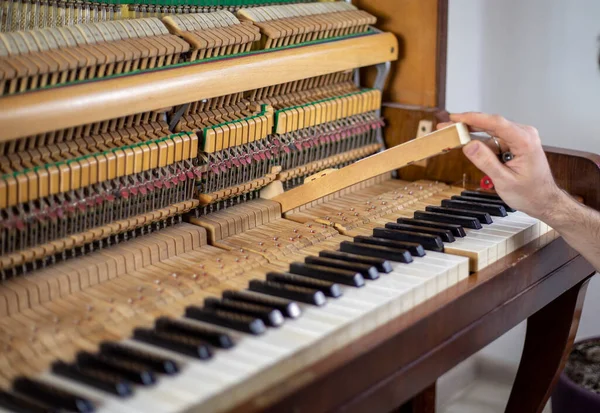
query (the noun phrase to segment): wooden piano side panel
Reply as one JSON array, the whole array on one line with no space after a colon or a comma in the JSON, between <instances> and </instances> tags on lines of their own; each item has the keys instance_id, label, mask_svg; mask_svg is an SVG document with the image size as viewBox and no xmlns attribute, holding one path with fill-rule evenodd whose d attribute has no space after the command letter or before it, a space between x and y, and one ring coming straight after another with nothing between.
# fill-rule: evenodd
<instances>
[{"instance_id":1,"label":"wooden piano side panel","mask_svg":"<svg viewBox=\"0 0 600 413\"><path fill-rule=\"evenodd\" d=\"M353 0L354 5L369 12L378 18L377 28L395 34L399 41L399 59L392 64L392 70L382 98L387 101L424 107L445 107L446 77L447 28L448 0ZM372 84L374 72L369 70L366 75L368 84Z\"/></svg>"},{"instance_id":2,"label":"wooden piano side panel","mask_svg":"<svg viewBox=\"0 0 600 413\"><path fill-rule=\"evenodd\" d=\"M586 152L552 147L544 147L553 173L558 185L572 194L582 197L585 204L597 210L600 210L600 155Z\"/></svg>"}]
</instances>

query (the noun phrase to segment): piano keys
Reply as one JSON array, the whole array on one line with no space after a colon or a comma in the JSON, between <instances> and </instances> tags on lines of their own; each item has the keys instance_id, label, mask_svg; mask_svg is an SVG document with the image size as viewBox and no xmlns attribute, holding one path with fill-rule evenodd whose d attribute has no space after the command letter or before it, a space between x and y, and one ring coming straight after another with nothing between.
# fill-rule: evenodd
<instances>
[{"instance_id":1,"label":"piano keys","mask_svg":"<svg viewBox=\"0 0 600 413\"><path fill-rule=\"evenodd\" d=\"M338 197L334 208L344 212L342 205L361 205L357 198L365 197L364 192L379 193L377 197L369 196L388 210L382 213L372 202L366 209L373 219L365 225L366 217L344 235L331 230L311 208L304 209L303 216L314 214L312 222L294 223L294 213L262 223L249 223L251 209L268 210L270 201L252 201L208 216L206 225L228 226L226 221L239 217L255 228L244 230L242 224L231 229L239 233L214 233L215 245L229 249L234 256L225 261L223 250L206 245L206 233L198 226L179 224L165 232L178 247L172 248L173 255L155 262L151 255L120 282L119 292L108 292L102 284L83 290L69 299L78 302L89 301L94 313L103 312L105 317L120 321L118 329L99 333L104 341L83 359L79 355L70 371L64 360L49 354L50 371L32 378L79 396L86 396L100 411L104 405L136 410L159 397L165 411L181 411L192 406L215 406L230 399L232 386L265 375L284 358L293 356L303 348L319 348L323 355L396 317L469 276L470 247L483 245L489 250L508 243L515 248L526 239L523 232L530 231L528 237L539 236L540 223L519 213L509 213L510 225L496 224L505 230L502 236L483 233L481 238L470 239L478 231L452 225L457 237L451 242L438 240L443 246L442 250L418 243L438 235L417 232L421 225L437 226L435 221L422 221L413 232L394 229L395 220L410 228L413 218L396 218L389 210L406 211L405 205L431 204L448 194L462 191L438 184L424 182L412 183L384 180L363 191ZM116 254L125 253L125 246L136 262L148 246L142 239L114 247ZM96 362L84 366L94 375L110 374L102 381L73 373L90 357ZM114 380L119 380L131 388L131 394L115 394L115 390L107 391L109 382L114 390ZM63 352L78 354L88 345L74 342L64 345ZM395 231L408 236L400 240L373 227L386 220L389 234ZM193 232L202 239L201 246L186 245L185 232ZM152 374L156 383L148 384L133 381L144 370ZM162 397L181 381L187 382L188 391L178 386L178 396ZM34 397L34 401L58 408L57 402ZM333 211L327 201L312 209ZM152 318L151 313L163 311L170 315ZM269 263L249 264L267 256ZM159 239L166 237L159 232L146 237ZM93 254L82 258L91 264L95 261ZM131 367L119 363L126 355ZM499 234L493 223L484 225ZM373 234L352 236L353 232L367 234L369 228ZM200 394L192 390L198 386L204 389ZM110 256L113 248L109 248L102 254ZM174 367L165 373L165 363Z\"/></svg>"},{"instance_id":2,"label":"piano keys","mask_svg":"<svg viewBox=\"0 0 600 413\"><path fill-rule=\"evenodd\" d=\"M180 372L162 376L162 366L157 372L157 385L164 380L165 392L172 377L181 374L189 385L212 381L214 374L219 374L218 365L227 366L221 386L203 396L216 396L238 381L248 379L268 366L302 348L312 346L321 340L349 340L358 332L354 323L362 317L370 317L371 328L387 318L406 310L436 292L440 287L468 276L468 267L464 258L438 255L416 258L409 264L379 259L379 264L385 268L391 264L391 271L363 280L360 286L332 283L341 294L335 297L327 296L314 286L293 289L297 280L280 277L275 281L267 274L267 281L260 281L250 274L232 278L230 282L242 294L264 300L263 307L269 308L269 299L279 303L288 301L287 307L293 304L301 313L294 318L287 316L280 326L271 326L263 331L244 330L239 323L249 318L243 309L229 308L233 323L228 325L217 318L198 318L200 309L192 311L189 307L178 317L182 326L189 326L189 330L179 328L177 337L197 337L204 328L232 336L235 344L227 349L211 345L212 357L197 357L180 345L169 346L166 342L149 342L135 330L131 338L124 337L120 344L110 342L100 347L100 352L107 348L125 348L125 352L133 353L137 350L145 357L164 357L180 363ZM129 409L129 397L133 397L131 407L140 406L143 400L154 401L153 395L163 394L159 387L156 392L140 389L140 385L132 385L139 396L119 396L106 394L105 388L98 383L93 384L67 375L59 369L54 368L37 379L79 396L82 390L98 406L120 404ZM180 271L175 278L171 273L158 278L163 294L178 294L179 284L165 282L169 279L191 279L190 275L178 265ZM172 411L179 411L190 403L200 403L205 397L192 400L189 395L176 401L172 396ZM242 304L246 299L236 300L236 292L226 293L229 298L211 299L209 308L220 302L230 301ZM326 262L332 270L345 271L346 260L331 260ZM321 280L321 273L304 273L303 278ZM300 266L292 264L288 268L291 273L303 272ZM115 370L111 372L123 380L128 377L123 371ZM258 363L250 356L260 348ZM271 289L255 286L259 283L270 283ZM46 399L38 400L34 392L29 395L39 402L50 402ZM202 375L191 372L197 368L208 374ZM153 328L166 324L164 317ZM169 260L161 263L165 268L172 265ZM139 297L138 306L144 306L143 299ZM361 258L368 262L374 258L366 256ZM170 306L184 303L169 301ZM371 274L375 271L374 267L369 267ZM196 335L194 328L201 328ZM147 391L149 398L142 397Z\"/></svg>"}]
</instances>

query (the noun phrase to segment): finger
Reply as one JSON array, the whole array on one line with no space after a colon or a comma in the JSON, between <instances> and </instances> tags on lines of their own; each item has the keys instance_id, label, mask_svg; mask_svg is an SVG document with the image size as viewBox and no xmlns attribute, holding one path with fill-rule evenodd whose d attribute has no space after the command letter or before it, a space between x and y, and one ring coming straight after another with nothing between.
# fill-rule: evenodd
<instances>
[{"instance_id":1,"label":"finger","mask_svg":"<svg viewBox=\"0 0 600 413\"><path fill-rule=\"evenodd\" d=\"M485 144L479 141L473 141L463 148L464 155L479 169L487 175L494 181L504 180L510 178L511 171L500 162L496 154Z\"/></svg>"},{"instance_id":2,"label":"finger","mask_svg":"<svg viewBox=\"0 0 600 413\"><path fill-rule=\"evenodd\" d=\"M510 150L509 146L500 138L496 138L497 143L498 141L499 146L493 141L495 140L491 138L489 139L482 140L492 151L493 152L497 154L501 154L505 152L509 152Z\"/></svg>"},{"instance_id":3,"label":"finger","mask_svg":"<svg viewBox=\"0 0 600 413\"><path fill-rule=\"evenodd\" d=\"M454 122L441 122L436 125L436 129L439 130L455 124Z\"/></svg>"},{"instance_id":4,"label":"finger","mask_svg":"<svg viewBox=\"0 0 600 413\"><path fill-rule=\"evenodd\" d=\"M443 123L441 122L446 123L450 121L450 113L445 110L439 110L434 113L435 118L439 121L437 122Z\"/></svg>"},{"instance_id":5,"label":"finger","mask_svg":"<svg viewBox=\"0 0 600 413\"><path fill-rule=\"evenodd\" d=\"M516 125L526 132L527 134L531 136L535 136L539 137L539 132L535 127L528 125L516 123Z\"/></svg>"},{"instance_id":6,"label":"finger","mask_svg":"<svg viewBox=\"0 0 600 413\"><path fill-rule=\"evenodd\" d=\"M451 119L456 122L464 122L474 130L478 129L494 136L501 138L506 143L513 153L518 154L524 153L530 151L530 135L522 128L500 116L480 113L472 113L455 114L451 115Z\"/></svg>"},{"instance_id":7,"label":"finger","mask_svg":"<svg viewBox=\"0 0 600 413\"><path fill-rule=\"evenodd\" d=\"M508 146L501 138L496 138L500 146L500 150L495 143L493 139L483 136L471 135L472 140L478 140L484 143L495 153L501 152L506 152L510 151ZM456 124L453 122L444 122L442 123L438 123L436 128L439 130L444 128ZM483 132L481 129L475 128L469 128L471 132Z\"/></svg>"}]
</instances>

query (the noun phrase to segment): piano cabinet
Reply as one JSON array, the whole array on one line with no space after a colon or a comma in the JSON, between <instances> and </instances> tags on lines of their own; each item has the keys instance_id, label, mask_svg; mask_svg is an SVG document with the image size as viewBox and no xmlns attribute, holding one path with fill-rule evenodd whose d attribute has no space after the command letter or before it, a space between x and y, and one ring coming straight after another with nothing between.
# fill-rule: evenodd
<instances>
[{"instance_id":1,"label":"piano cabinet","mask_svg":"<svg viewBox=\"0 0 600 413\"><path fill-rule=\"evenodd\" d=\"M269 386L256 397L225 394L216 403L225 400L233 407L228 413L324 413L335 412L378 413L397 412L430 413L435 410L435 383L438 377L522 321L528 319L527 337L520 368L507 409L508 413L536 413L541 411L564 363L576 333L587 282L595 269L551 231L396 317L315 362L299 366L294 354L285 360L300 369L292 375ZM3 97L3 104L11 109L0 114L2 142L44 133L49 129L69 128L172 106L184 111L187 103L304 78L310 74L314 77L388 61L399 54L399 61L392 63L383 92L385 104L382 111L387 123L384 133L387 146L394 146L415 138L420 120L430 120L433 126L444 115L448 0L354 0L354 4L378 17L378 28L396 35L399 47L391 34L376 34L315 45L306 49L280 50L161 70ZM585 153L548 148L548 157L559 185L594 208L600 208L600 158ZM409 181L427 179L468 186L478 183L481 175L458 150L400 170L398 176ZM165 220L199 205L198 199L159 210ZM264 219L265 226L280 217L272 203ZM376 70L361 70L366 85L371 85ZM213 247L200 242L200 230L188 232L200 247ZM138 221L128 219L126 230L138 230ZM256 76L256 72L270 73L267 68L278 76ZM214 249L202 257L218 258ZM12 300L11 314L21 312ZM118 254L120 259L131 252L125 249ZM230 237L240 228L232 224ZM161 269L157 280L166 278ZM223 76L224 70L237 77ZM111 85L123 93L113 93Z\"/></svg>"}]
</instances>

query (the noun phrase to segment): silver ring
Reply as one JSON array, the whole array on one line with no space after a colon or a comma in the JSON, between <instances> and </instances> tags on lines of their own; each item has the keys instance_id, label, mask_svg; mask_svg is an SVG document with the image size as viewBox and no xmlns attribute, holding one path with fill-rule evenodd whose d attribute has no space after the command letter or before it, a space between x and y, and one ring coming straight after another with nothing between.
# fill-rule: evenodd
<instances>
[{"instance_id":1,"label":"silver ring","mask_svg":"<svg viewBox=\"0 0 600 413\"><path fill-rule=\"evenodd\" d=\"M498 149L498 154L500 155L502 154L502 150L501 146L496 137L492 136L491 138L497 147Z\"/></svg>"}]
</instances>

